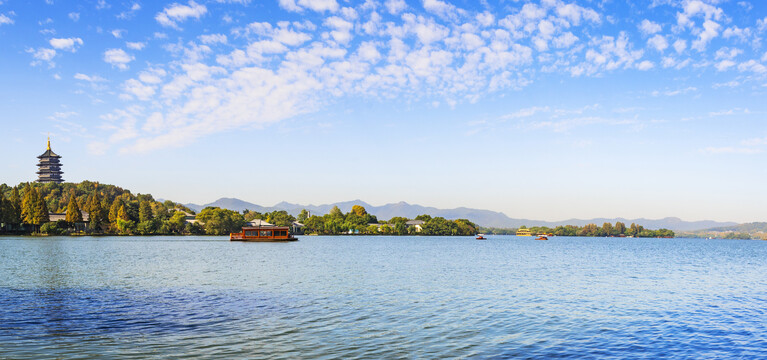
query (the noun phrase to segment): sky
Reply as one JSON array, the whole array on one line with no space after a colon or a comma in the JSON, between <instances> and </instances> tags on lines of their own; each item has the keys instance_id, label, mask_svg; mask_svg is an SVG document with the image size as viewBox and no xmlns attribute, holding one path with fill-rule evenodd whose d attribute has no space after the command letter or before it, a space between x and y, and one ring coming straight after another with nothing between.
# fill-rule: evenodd
<instances>
[{"instance_id":1,"label":"sky","mask_svg":"<svg viewBox=\"0 0 767 360\"><path fill-rule=\"evenodd\" d=\"M105 182L164 199L202 204L228 196L267 206L280 202L319 204L358 199L377 205L401 201L440 208L469 207L500 211L511 217L546 220L601 217L654 218L673 216L688 220L767 221L767 121L767 4L760 0L535 1L489 0L316 0L120 1L0 1L0 151L3 155L0 183L14 184L36 180L36 156L44 152L47 135L62 160L65 180Z\"/></svg>"}]
</instances>

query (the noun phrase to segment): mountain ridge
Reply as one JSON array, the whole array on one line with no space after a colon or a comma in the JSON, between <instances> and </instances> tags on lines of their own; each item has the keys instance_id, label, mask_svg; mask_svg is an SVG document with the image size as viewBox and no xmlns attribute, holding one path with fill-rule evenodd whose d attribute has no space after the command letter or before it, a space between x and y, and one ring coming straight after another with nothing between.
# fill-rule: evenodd
<instances>
[{"instance_id":1,"label":"mountain ridge","mask_svg":"<svg viewBox=\"0 0 767 360\"><path fill-rule=\"evenodd\" d=\"M410 204L404 201L377 206L372 205L359 199L328 204L315 205L311 204L307 205L296 204L283 201L271 206L264 206L231 197L223 197L213 202L201 205L190 203L184 205L198 212L209 205L237 211L250 210L261 212L267 212L283 210L295 216L303 209L307 210L313 215L323 215L328 213L333 206L338 206L341 211L349 212L354 205L361 205L370 213L382 220L387 220L396 216L411 218L424 214L452 219L465 218L485 227L508 228L516 228L522 226L544 226L553 227L561 225L573 225L582 226L590 223L594 223L600 226L605 222L614 223L618 221L628 224L635 223L649 229L665 228L675 231L690 231L739 225L734 222L722 222L710 220L686 221L676 217L668 217L660 219L649 219L645 218L629 219L621 217L609 218L578 219L574 218L558 221L551 221L528 219L519 219L511 218L501 212L463 207L451 209L442 209L414 204Z\"/></svg>"}]
</instances>

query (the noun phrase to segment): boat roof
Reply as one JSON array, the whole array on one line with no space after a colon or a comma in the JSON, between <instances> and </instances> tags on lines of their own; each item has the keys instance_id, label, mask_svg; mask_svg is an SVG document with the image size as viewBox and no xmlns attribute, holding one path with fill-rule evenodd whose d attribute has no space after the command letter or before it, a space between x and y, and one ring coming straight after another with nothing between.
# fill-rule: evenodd
<instances>
[{"instance_id":1,"label":"boat roof","mask_svg":"<svg viewBox=\"0 0 767 360\"><path fill-rule=\"evenodd\" d=\"M261 230L259 229L268 230L276 230L274 229L282 230L286 230L290 227L282 226L268 225L270 226L250 226L242 227L243 230Z\"/></svg>"}]
</instances>

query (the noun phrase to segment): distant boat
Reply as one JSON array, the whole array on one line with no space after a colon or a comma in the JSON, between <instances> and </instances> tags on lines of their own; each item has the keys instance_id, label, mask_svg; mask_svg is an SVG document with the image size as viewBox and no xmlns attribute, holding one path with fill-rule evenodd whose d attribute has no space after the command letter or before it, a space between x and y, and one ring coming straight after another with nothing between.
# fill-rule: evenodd
<instances>
[{"instance_id":1,"label":"distant boat","mask_svg":"<svg viewBox=\"0 0 767 360\"><path fill-rule=\"evenodd\" d=\"M532 236L532 235L529 229L518 229L516 233L516 236Z\"/></svg>"},{"instance_id":2,"label":"distant boat","mask_svg":"<svg viewBox=\"0 0 767 360\"><path fill-rule=\"evenodd\" d=\"M476 236L476 240L486 240L486 237L485 239L484 234L477 234Z\"/></svg>"},{"instance_id":3,"label":"distant boat","mask_svg":"<svg viewBox=\"0 0 767 360\"><path fill-rule=\"evenodd\" d=\"M545 234L539 234L536 238L535 240L548 240L548 236Z\"/></svg>"}]
</instances>

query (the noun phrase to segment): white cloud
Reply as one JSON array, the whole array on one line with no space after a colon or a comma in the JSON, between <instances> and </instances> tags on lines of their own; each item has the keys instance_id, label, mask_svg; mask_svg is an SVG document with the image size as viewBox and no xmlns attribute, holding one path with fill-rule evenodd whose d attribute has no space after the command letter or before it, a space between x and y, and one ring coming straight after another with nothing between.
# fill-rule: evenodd
<instances>
[{"instance_id":1,"label":"white cloud","mask_svg":"<svg viewBox=\"0 0 767 360\"><path fill-rule=\"evenodd\" d=\"M724 13L723 10L712 5L699 0L686 0L684 4L684 13L677 13L677 24L682 27L690 27L695 25L691 18L702 15L706 21L710 21L711 19L718 20L722 17Z\"/></svg>"},{"instance_id":2,"label":"white cloud","mask_svg":"<svg viewBox=\"0 0 767 360\"><path fill-rule=\"evenodd\" d=\"M121 70L125 70L129 68L127 64L134 60L134 56L130 55L121 49L109 49L104 52L104 61Z\"/></svg>"},{"instance_id":3,"label":"white cloud","mask_svg":"<svg viewBox=\"0 0 767 360\"><path fill-rule=\"evenodd\" d=\"M407 8L407 5L404 0L386 0L385 4L384 4L387 10L390 14L394 15L398 14Z\"/></svg>"},{"instance_id":4,"label":"white cloud","mask_svg":"<svg viewBox=\"0 0 767 360\"><path fill-rule=\"evenodd\" d=\"M716 51L715 56L716 59L733 59L739 55L743 53L743 51L739 49L735 48L730 48L724 47Z\"/></svg>"},{"instance_id":5,"label":"white cloud","mask_svg":"<svg viewBox=\"0 0 767 360\"><path fill-rule=\"evenodd\" d=\"M79 21L80 17L80 14L76 12L72 12L68 14L68 16L71 20L76 22Z\"/></svg>"},{"instance_id":6,"label":"white cloud","mask_svg":"<svg viewBox=\"0 0 767 360\"><path fill-rule=\"evenodd\" d=\"M0 25L9 25L14 24L14 20L4 14L0 14Z\"/></svg>"},{"instance_id":7,"label":"white cloud","mask_svg":"<svg viewBox=\"0 0 767 360\"><path fill-rule=\"evenodd\" d=\"M177 23L182 22L190 18L200 19L203 15L207 13L207 9L204 5L198 4L193 1L189 1L188 5L184 5L175 3L163 9L164 10L155 16L156 21L162 25L167 27L178 28Z\"/></svg>"},{"instance_id":8,"label":"white cloud","mask_svg":"<svg viewBox=\"0 0 767 360\"><path fill-rule=\"evenodd\" d=\"M650 61L646 60L644 61L643 61L637 65L637 69L641 70L642 71L646 71L651 69L654 68L654 63Z\"/></svg>"},{"instance_id":9,"label":"white cloud","mask_svg":"<svg viewBox=\"0 0 767 360\"><path fill-rule=\"evenodd\" d=\"M680 39L676 41L675 41L673 45L674 48L677 53L680 54L687 48L687 44L685 40Z\"/></svg>"},{"instance_id":10,"label":"white cloud","mask_svg":"<svg viewBox=\"0 0 767 360\"><path fill-rule=\"evenodd\" d=\"M749 114L751 113L749 109L737 108L733 108L733 109L718 111L709 113L709 116L714 117L723 116L727 116L743 114Z\"/></svg>"},{"instance_id":11,"label":"white cloud","mask_svg":"<svg viewBox=\"0 0 767 360\"><path fill-rule=\"evenodd\" d=\"M49 44L54 48L58 50L62 50L66 51L75 52L78 46L83 46L83 40L79 38L53 38L49 40Z\"/></svg>"},{"instance_id":12,"label":"white cloud","mask_svg":"<svg viewBox=\"0 0 767 360\"><path fill-rule=\"evenodd\" d=\"M585 56L585 62L574 68L576 74L580 75L584 73L590 75L598 73L603 70L611 71L620 68L629 68L633 67L634 62L640 59L644 52L640 50L633 50L627 34L625 32L621 32L618 38L603 35L601 38L591 40L591 48L586 51Z\"/></svg>"},{"instance_id":13,"label":"white cloud","mask_svg":"<svg viewBox=\"0 0 767 360\"><path fill-rule=\"evenodd\" d=\"M211 45L212 44L226 44L227 42L227 36L222 34L211 34L207 35L201 35L198 37L203 44Z\"/></svg>"},{"instance_id":14,"label":"white cloud","mask_svg":"<svg viewBox=\"0 0 767 360\"><path fill-rule=\"evenodd\" d=\"M686 88L685 88L673 90L657 91L657 90L652 92L652 96L656 97L661 95L669 97L674 96L686 94L688 93L697 91L697 87L688 87Z\"/></svg>"},{"instance_id":15,"label":"white cloud","mask_svg":"<svg viewBox=\"0 0 767 360\"><path fill-rule=\"evenodd\" d=\"M763 18L765 19L761 19L757 20L757 28L759 31L763 31L767 30L767 17Z\"/></svg>"},{"instance_id":16,"label":"white cloud","mask_svg":"<svg viewBox=\"0 0 767 360\"><path fill-rule=\"evenodd\" d=\"M639 25L638 27L641 32L646 35L651 35L660 32L662 29L661 25L657 23L651 21L647 19L644 19Z\"/></svg>"},{"instance_id":17,"label":"white cloud","mask_svg":"<svg viewBox=\"0 0 767 360\"><path fill-rule=\"evenodd\" d=\"M46 61L51 68L55 66L54 62L52 61L56 54L56 50L47 48L39 48L35 50L30 48L25 51L31 53L34 60L31 63L32 66L36 66Z\"/></svg>"},{"instance_id":18,"label":"white cloud","mask_svg":"<svg viewBox=\"0 0 767 360\"><path fill-rule=\"evenodd\" d=\"M738 65L738 70L742 72L749 71L760 74L767 72L767 67L760 63L755 60L749 60Z\"/></svg>"},{"instance_id":19,"label":"white cloud","mask_svg":"<svg viewBox=\"0 0 767 360\"><path fill-rule=\"evenodd\" d=\"M118 39L122 38L123 34L126 31L122 29L114 29L116 30L112 30L111 33L114 37Z\"/></svg>"},{"instance_id":20,"label":"white cloud","mask_svg":"<svg viewBox=\"0 0 767 360\"><path fill-rule=\"evenodd\" d=\"M718 71L725 71L736 64L734 61L730 60L722 60L714 67L716 67Z\"/></svg>"},{"instance_id":21,"label":"white cloud","mask_svg":"<svg viewBox=\"0 0 767 360\"><path fill-rule=\"evenodd\" d=\"M279 5L284 9L290 11L298 12L304 10L294 2L296 1L294 0L279 0Z\"/></svg>"},{"instance_id":22,"label":"white cloud","mask_svg":"<svg viewBox=\"0 0 767 360\"><path fill-rule=\"evenodd\" d=\"M123 90L128 94L136 97L137 99L146 101L150 99L154 95L156 91L154 86L147 85L138 80L134 79L128 79L123 85Z\"/></svg>"},{"instance_id":23,"label":"white cloud","mask_svg":"<svg viewBox=\"0 0 767 360\"><path fill-rule=\"evenodd\" d=\"M647 41L648 45L660 52L663 52L669 45L665 37L661 35L655 35L655 36L651 38Z\"/></svg>"},{"instance_id":24,"label":"white cloud","mask_svg":"<svg viewBox=\"0 0 767 360\"><path fill-rule=\"evenodd\" d=\"M144 42L126 42L126 47L133 50L137 50L139 51L144 49L146 45Z\"/></svg>"},{"instance_id":25,"label":"white cloud","mask_svg":"<svg viewBox=\"0 0 767 360\"><path fill-rule=\"evenodd\" d=\"M555 11L560 18L566 19L571 24L576 26L580 25L581 17L595 23L599 23L601 19L598 13L590 9L584 8L575 4L565 4L557 1Z\"/></svg>"},{"instance_id":26,"label":"white cloud","mask_svg":"<svg viewBox=\"0 0 767 360\"><path fill-rule=\"evenodd\" d=\"M554 24L551 22L547 20L541 20L538 24L538 29L540 33L543 37L547 39L551 37L555 30Z\"/></svg>"},{"instance_id":27,"label":"white cloud","mask_svg":"<svg viewBox=\"0 0 767 360\"><path fill-rule=\"evenodd\" d=\"M447 3L440 0L422 0L424 9L430 12L443 17L448 18L452 18L460 14L461 12L456 6Z\"/></svg>"},{"instance_id":28,"label":"white cloud","mask_svg":"<svg viewBox=\"0 0 767 360\"><path fill-rule=\"evenodd\" d=\"M495 16L487 11L476 15L476 18L479 24L485 27L487 27L492 26L495 22Z\"/></svg>"},{"instance_id":29,"label":"white cloud","mask_svg":"<svg viewBox=\"0 0 767 360\"><path fill-rule=\"evenodd\" d=\"M549 112L551 108L547 107L531 107L529 108L525 108L509 114L502 116L501 119L514 119L530 117L542 112Z\"/></svg>"},{"instance_id":30,"label":"white cloud","mask_svg":"<svg viewBox=\"0 0 767 360\"><path fill-rule=\"evenodd\" d=\"M746 41L750 39L752 35L751 29L749 28L742 29L736 26L733 26L726 29L722 34L723 38L728 39L734 37L738 38L742 41Z\"/></svg>"},{"instance_id":31,"label":"white cloud","mask_svg":"<svg viewBox=\"0 0 767 360\"><path fill-rule=\"evenodd\" d=\"M99 76L93 75L95 76L90 76L85 74L79 73L74 74L74 79L88 82L93 83L105 82L107 80Z\"/></svg>"},{"instance_id":32,"label":"white cloud","mask_svg":"<svg viewBox=\"0 0 767 360\"><path fill-rule=\"evenodd\" d=\"M721 25L715 22L710 20L706 20L703 25L704 30L699 34L699 38L692 42L692 48L700 51L704 51L708 43L714 38L718 35Z\"/></svg>"},{"instance_id":33,"label":"white cloud","mask_svg":"<svg viewBox=\"0 0 767 360\"><path fill-rule=\"evenodd\" d=\"M336 16L332 16L325 19L324 24L329 27L334 29L330 32L330 36L337 42L341 44L347 44L351 40L352 36L350 32L353 27L352 23L341 18Z\"/></svg>"},{"instance_id":34,"label":"white cloud","mask_svg":"<svg viewBox=\"0 0 767 360\"><path fill-rule=\"evenodd\" d=\"M570 32L566 32L553 40L553 43L555 47L560 48L564 48L572 46L573 44L579 40L577 36L574 35Z\"/></svg>"},{"instance_id":35,"label":"white cloud","mask_svg":"<svg viewBox=\"0 0 767 360\"><path fill-rule=\"evenodd\" d=\"M163 80L163 79L167 74L166 70L153 68L154 69L150 69L143 71L139 74L139 80L147 84L160 84Z\"/></svg>"},{"instance_id":36,"label":"white cloud","mask_svg":"<svg viewBox=\"0 0 767 360\"><path fill-rule=\"evenodd\" d=\"M325 12L323 11L336 12L339 7L338 3L334 0L296 0L279 0L279 5L283 8L289 11L299 12L306 8L310 9L317 12Z\"/></svg>"}]
</instances>

